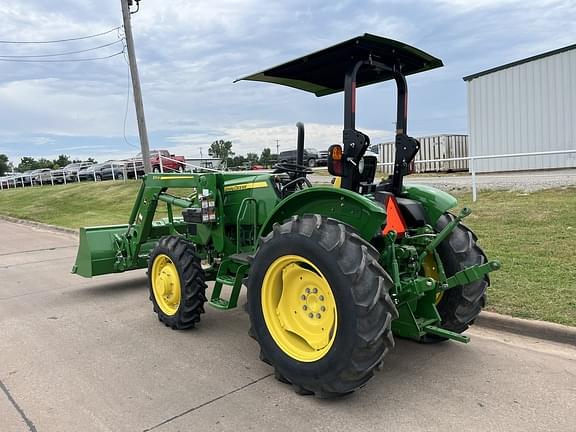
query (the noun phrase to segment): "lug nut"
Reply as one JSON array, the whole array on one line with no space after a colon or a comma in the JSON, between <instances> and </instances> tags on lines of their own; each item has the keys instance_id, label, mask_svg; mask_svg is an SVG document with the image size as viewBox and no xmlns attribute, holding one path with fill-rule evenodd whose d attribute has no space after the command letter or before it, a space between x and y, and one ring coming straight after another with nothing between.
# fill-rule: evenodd
<instances>
[{"instance_id":1,"label":"lug nut","mask_svg":"<svg viewBox=\"0 0 576 432\"><path fill-rule=\"evenodd\" d=\"M302 300L306 300L306 296L303 294L301 297Z\"/></svg>"},{"instance_id":2,"label":"lug nut","mask_svg":"<svg viewBox=\"0 0 576 432\"><path fill-rule=\"evenodd\" d=\"M320 301L324 301L324 296L322 295L320 295L319 298Z\"/></svg>"},{"instance_id":3,"label":"lug nut","mask_svg":"<svg viewBox=\"0 0 576 432\"><path fill-rule=\"evenodd\" d=\"M316 316L316 318L320 319L321 318L321 314L319 313L317 313Z\"/></svg>"},{"instance_id":4,"label":"lug nut","mask_svg":"<svg viewBox=\"0 0 576 432\"><path fill-rule=\"evenodd\" d=\"M311 291L310 288L306 288L306 290L305 290L308 295Z\"/></svg>"},{"instance_id":5,"label":"lug nut","mask_svg":"<svg viewBox=\"0 0 576 432\"><path fill-rule=\"evenodd\" d=\"M318 291L317 287L316 289L315 287L313 290L313 293L317 293Z\"/></svg>"},{"instance_id":6,"label":"lug nut","mask_svg":"<svg viewBox=\"0 0 576 432\"><path fill-rule=\"evenodd\" d=\"M304 305L303 308L304 312L305 311L308 309L306 305Z\"/></svg>"},{"instance_id":7,"label":"lug nut","mask_svg":"<svg viewBox=\"0 0 576 432\"><path fill-rule=\"evenodd\" d=\"M312 318L314 317L314 314L313 313L309 313L309 317Z\"/></svg>"},{"instance_id":8,"label":"lug nut","mask_svg":"<svg viewBox=\"0 0 576 432\"><path fill-rule=\"evenodd\" d=\"M323 306L321 306L320 310L323 312L325 312L326 308Z\"/></svg>"}]
</instances>

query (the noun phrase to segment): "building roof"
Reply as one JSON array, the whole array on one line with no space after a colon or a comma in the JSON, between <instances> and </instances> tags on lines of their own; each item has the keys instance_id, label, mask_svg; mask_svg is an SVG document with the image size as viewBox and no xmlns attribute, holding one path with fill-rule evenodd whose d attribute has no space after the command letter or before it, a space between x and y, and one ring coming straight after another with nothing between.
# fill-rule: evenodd
<instances>
[{"instance_id":1,"label":"building roof","mask_svg":"<svg viewBox=\"0 0 576 432\"><path fill-rule=\"evenodd\" d=\"M572 44L567 46L540 54L530 57L516 61L503 65L488 69L474 74L463 77L463 81L470 81L481 76L487 75L495 72L516 66L526 63L544 58L568 51L576 49L576 44Z\"/></svg>"}]
</instances>

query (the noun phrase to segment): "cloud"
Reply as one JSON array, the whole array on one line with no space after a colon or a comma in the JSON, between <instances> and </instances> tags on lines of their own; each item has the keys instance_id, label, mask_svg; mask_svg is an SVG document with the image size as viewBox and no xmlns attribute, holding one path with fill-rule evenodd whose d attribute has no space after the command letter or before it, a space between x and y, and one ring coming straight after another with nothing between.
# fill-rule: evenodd
<instances>
[{"instance_id":1,"label":"cloud","mask_svg":"<svg viewBox=\"0 0 576 432\"><path fill-rule=\"evenodd\" d=\"M466 103L464 75L572 43L576 28L573 17L573 2L566 0L523 1L515 0L435 0L431 1L367 0L360 6L354 1L295 0L290 2L264 2L260 0L215 0L208 2L146 0L132 19L148 129L152 147L168 149L192 157L216 139L231 139L237 153L260 152L263 147L275 148L277 138L283 150L296 146L296 120L306 123L307 146L321 148L341 140L342 96L338 95L320 98L293 89L254 82L231 83L235 78L275 65L365 32L374 33L413 44L443 59L446 67L410 78L409 129L413 134L466 132ZM28 64L0 62L0 144L13 160L29 154L48 157L69 151L75 157L124 157L138 152L138 148L124 141L124 117L129 84L125 60L120 56L104 61L64 64ZM2 40L57 39L97 33L121 24L119 2L61 0L55 3L36 0L4 0L0 13ZM395 117L395 98L392 83L359 90L358 128L370 134L373 143L390 139ZM100 38L47 46L0 46L0 55L36 54L86 48L118 39L114 32ZM126 132L131 143L138 143L133 101L129 100Z\"/></svg>"},{"instance_id":2,"label":"cloud","mask_svg":"<svg viewBox=\"0 0 576 432\"><path fill-rule=\"evenodd\" d=\"M216 138L233 141L233 151L239 154L250 152L260 153L263 148L268 147L275 153L278 139L280 151L296 148L297 129L295 125L281 124L275 124L265 125L257 123L245 123L232 127L226 127L211 133L204 133L184 135L178 135L167 137L167 141L176 145L177 150L188 151L195 147L202 146L205 150ZM305 144L306 148L326 149L333 144L341 142L342 138L342 125L309 123L305 125ZM390 130L369 129L362 131L372 137L373 142L380 142L394 133Z\"/></svg>"}]
</instances>

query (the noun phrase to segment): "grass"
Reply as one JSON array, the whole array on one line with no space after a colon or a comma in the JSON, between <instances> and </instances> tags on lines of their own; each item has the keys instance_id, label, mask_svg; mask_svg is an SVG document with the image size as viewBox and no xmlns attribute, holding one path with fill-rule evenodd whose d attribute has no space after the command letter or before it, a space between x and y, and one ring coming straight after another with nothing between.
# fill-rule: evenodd
<instances>
[{"instance_id":1,"label":"grass","mask_svg":"<svg viewBox=\"0 0 576 432\"><path fill-rule=\"evenodd\" d=\"M499 258L503 265L502 269L491 274L492 285L489 291L488 309L500 313L527 318L544 320L576 326L576 188L561 188L529 193L501 191L482 192L477 203L470 203L469 193L460 197L460 205L472 206L475 212L466 219L466 223L478 235L481 245L491 258Z\"/></svg>"},{"instance_id":2,"label":"grass","mask_svg":"<svg viewBox=\"0 0 576 432\"><path fill-rule=\"evenodd\" d=\"M480 193L478 202L472 204L468 193L457 193L461 206L471 206L475 211L466 220L466 224L476 232L484 249L490 258L502 260L503 269L491 275L492 285L489 291L488 310L520 317L544 320L576 326L576 188L563 188L530 193L498 191ZM108 182L0 191L0 214L72 228L84 226L125 223L130 213L139 183L132 181L120 182Z\"/></svg>"},{"instance_id":3,"label":"grass","mask_svg":"<svg viewBox=\"0 0 576 432\"><path fill-rule=\"evenodd\" d=\"M78 228L82 226L105 225L109 224L126 223L130 214L137 192L140 183L135 181L120 182L78 183L65 185L49 186L6 190L0 191L0 213L9 216L37 221L70 228Z\"/></svg>"}]
</instances>

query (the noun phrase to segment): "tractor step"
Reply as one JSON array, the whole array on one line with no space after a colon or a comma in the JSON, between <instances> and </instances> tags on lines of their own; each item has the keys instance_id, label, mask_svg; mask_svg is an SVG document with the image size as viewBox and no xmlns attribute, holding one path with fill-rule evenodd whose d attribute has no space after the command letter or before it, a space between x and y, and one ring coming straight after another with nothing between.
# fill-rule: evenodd
<instances>
[{"instance_id":1,"label":"tractor step","mask_svg":"<svg viewBox=\"0 0 576 432\"><path fill-rule=\"evenodd\" d=\"M238 253L236 254L232 254L227 258L235 262L243 264L248 264L252 261L253 256L248 253Z\"/></svg>"},{"instance_id":2,"label":"tractor step","mask_svg":"<svg viewBox=\"0 0 576 432\"><path fill-rule=\"evenodd\" d=\"M241 260L244 254L237 254L233 260L231 256L221 262L216 278L213 291L209 303L214 308L222 310L228 310L236 307L241 287L244 279L249 268L249 264ZM228 300L221 297L222 289L224 285L233 287Z\"/></svg>"}]
</instances>

